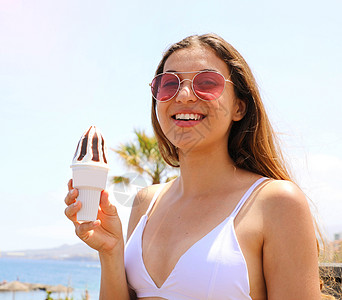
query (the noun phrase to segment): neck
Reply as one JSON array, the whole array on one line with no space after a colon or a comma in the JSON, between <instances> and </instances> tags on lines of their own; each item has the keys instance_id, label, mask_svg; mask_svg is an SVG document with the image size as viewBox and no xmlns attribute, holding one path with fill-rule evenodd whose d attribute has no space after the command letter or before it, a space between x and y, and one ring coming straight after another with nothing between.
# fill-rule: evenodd
<instances>
[{"instance_id":1,"label":"neck","mask_svg":"<svg viewBox=\"0 0 342 300\"><path fill-rule=\"evenodd\" d=\"M203 151L192 151L185 154L181 152L179 153L180 165L180 175L178 179L179 188L183 196L189 196L204 195L214 191L221 187L229 188L229 184L233 187L238 175L243 171L236 168L225 147L218 147L214 149L213 148Z\"/></svg>"}]
</instances>

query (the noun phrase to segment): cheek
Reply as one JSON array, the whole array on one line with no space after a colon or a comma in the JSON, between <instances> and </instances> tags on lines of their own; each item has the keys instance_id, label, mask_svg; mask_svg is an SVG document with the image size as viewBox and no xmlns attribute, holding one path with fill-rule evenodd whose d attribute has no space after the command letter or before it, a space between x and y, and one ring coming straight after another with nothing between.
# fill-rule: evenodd
<instances>
[{"instance_id":1,"label":"cheek","mask_svg":"<svg viewBox=\"0 0 342 300\"><path fill-rule=\"evenodd\" d=\"M168 105L162 104L157 103L156 108L156 110L157 118L162 129L165 125L167 118L167 106Z\"/></svg>"},{"instance_id":2,"label":"cheek","mask_svg":"<svg viewBox=\"0 0 342 300\"><path fill-rule=\"evenodd\" d=\"M159 106L161 105L157 103L156 108L156 112L158 120L160 121L160 119L163 115L163 110L161 106Z\"/></svg>"},{"instance_id":3,"label":"cheek","mask_svg":"<svg viewBox=\"0 0 342 300\"><path fill-rule=\"evenodd\" d=\"M231 117L231 107L224 101L218 101L214 103L213 102L210 112L210 116L213 122L219 122L222 124L221 125L230 123L229 121Z\"/></svg>"}]
</instances>

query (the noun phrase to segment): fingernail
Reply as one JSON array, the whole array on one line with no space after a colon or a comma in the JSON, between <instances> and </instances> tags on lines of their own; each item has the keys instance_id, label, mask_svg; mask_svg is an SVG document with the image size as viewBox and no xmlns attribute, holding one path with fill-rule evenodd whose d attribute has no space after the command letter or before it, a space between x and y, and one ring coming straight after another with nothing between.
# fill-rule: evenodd
<instances>
[{"instance_id":1,"label":"fingernail","mask_svg":"<svg viewBox=\"0 0 342 300\"><path fill-rule=\"evenodd\" d=\"M75 191L75 189L71 189L73 190L70 190L70 195L74 195Z\"/></svg>"},{"instance_id":2,"label":"fingernail","mask_svg":"<svg viewBox=\"0 0 342 300\"><path fill-rule=\"evenodd\" d=\"M77 201L73 203L74 208L75 207L78 206L79 201Z\"/></svg>"}]
</instances>

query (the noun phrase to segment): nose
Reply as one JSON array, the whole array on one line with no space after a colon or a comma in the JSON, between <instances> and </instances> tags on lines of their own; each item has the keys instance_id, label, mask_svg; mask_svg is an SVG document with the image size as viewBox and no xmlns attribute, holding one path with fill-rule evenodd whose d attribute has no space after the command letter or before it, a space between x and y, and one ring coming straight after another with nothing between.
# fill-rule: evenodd
<instances>
[{"instance_id":1,"label":"nose","mask_svg":"<svg viewBox=\"0 0 342 300\"><path fill-rule=\"evenodd\" d=\"M193 101L193 102L197 100L197 98L193 91L192 86L192 81L189 79L182 79L184 80L180 81L180 85L179 90L176 96L176 101L185 103L189 101Z\"/></svg>"}]
</instances>

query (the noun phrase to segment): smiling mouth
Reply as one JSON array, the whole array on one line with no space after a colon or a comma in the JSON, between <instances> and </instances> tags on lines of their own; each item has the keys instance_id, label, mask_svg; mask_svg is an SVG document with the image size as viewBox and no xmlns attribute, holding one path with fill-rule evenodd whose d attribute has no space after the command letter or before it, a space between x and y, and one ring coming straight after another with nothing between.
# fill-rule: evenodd
<instances>
[{"instance_id":1,"label":"smiling mouth","mask_svg":"<svg viewBox=\"0 0 342 300\"><path fill-rule=\"evenodd\" d=\"M186 114L181 113L180 114L176 114L171 116L174 120L183 121L198 121L203 119L207 116L201 114L193 113L195 114L190 114L184 113Z\"/></svg>"}]
</instances>

